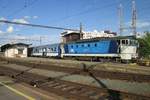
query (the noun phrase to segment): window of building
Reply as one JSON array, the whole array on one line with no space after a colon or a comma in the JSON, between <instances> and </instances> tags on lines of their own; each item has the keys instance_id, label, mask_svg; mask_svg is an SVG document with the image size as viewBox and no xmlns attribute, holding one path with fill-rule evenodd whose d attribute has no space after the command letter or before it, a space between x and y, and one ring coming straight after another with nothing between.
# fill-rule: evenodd
<instances>
[{"instance_id":1,"label":"window of building","mask_svg":"<svg viewBox=\"0 0 150 100\"><path fill-rule=\"evenodd\" d=\"M90 44L88 44L88 47L90 47Z\"/></svg>"},{"instance_id":2,"label":"window of building","mask_svg":"<svg viewBox=\"0 0 150 100\"><path fill-rule=\"evenodd\" d=\"M71 45L71 48L73 48L73 45Z\"/></svg>"},{"instance_id":3,"label":"window of building","mask_svg":"<svg viewBox=\"0 0 150 100\"><path fill-rule=\"evenodd\" d=\"M80 45L83 47L84 47L84 44Z\"/></svg>"},{"instance_id":4,"label":"window of building","mask_svg":"<svg viewBox=\"0 0 150 100\"><path fill-rule=\"evenodd\" d=\"M23 50L25 50L23 48L19 48L18 50L18 54L23 54Z\"/></svg>"}]
</instances>

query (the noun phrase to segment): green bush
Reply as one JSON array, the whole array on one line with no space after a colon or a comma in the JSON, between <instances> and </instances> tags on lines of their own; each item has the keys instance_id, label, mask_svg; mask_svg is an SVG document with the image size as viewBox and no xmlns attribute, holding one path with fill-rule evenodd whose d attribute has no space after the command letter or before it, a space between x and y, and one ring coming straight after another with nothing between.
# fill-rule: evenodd
<instances>
[{"instance_id":1,"label":"green bush","mask_svg":"<svg viewBox=\"0 0 150 100\"><path fill-rule=\"evenodd\" d=\"M150 59L150 32L145 32L145 34L142 38L138 39L139 43L139 56L142 57Z\"/></svg>"}]
</instances>

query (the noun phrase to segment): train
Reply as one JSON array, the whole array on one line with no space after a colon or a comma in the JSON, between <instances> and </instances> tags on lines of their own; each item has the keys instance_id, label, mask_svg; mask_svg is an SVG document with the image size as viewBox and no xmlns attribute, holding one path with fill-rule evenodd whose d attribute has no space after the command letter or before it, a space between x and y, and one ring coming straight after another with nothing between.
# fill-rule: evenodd
<instances>
[{"instance_id":1,"label":"train","mask_svg":"<svg viewBox=\"0 0 150 100\"><path fill-rule=\"evenodd\" d=\"M37 57L49 57L64 58L85 59L90 59L92 62L93 60L102 61L107 59L111 60L128 61L135 60L138 56L138 44L139 46L137 39L134 37L136 36L119 36L115 37L111 37L105 38L107 37L100 38L88 39L80 40L64 43L58 43L46 45L37 46L33 47L30 48L30 56Z\"/></svg>"}]
</instances>

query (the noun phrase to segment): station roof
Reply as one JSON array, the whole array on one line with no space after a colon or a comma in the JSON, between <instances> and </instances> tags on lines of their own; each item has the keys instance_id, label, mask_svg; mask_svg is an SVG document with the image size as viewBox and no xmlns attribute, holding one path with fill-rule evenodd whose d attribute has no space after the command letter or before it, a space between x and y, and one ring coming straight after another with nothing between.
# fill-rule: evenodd
<instances>
[{"instance_id":1,"label":"station roof","mask_svg":"<svg viewBox=\"0 0 150 100\"><path fill-rule=\"evenodd\" d=\"M14 44L6 44L2 46L1 47L1 51L4 51L9 48L17 46L24 46L28 47L29 45L30 44L20 43L16 43Z\"/></svg>"}]
</instances>

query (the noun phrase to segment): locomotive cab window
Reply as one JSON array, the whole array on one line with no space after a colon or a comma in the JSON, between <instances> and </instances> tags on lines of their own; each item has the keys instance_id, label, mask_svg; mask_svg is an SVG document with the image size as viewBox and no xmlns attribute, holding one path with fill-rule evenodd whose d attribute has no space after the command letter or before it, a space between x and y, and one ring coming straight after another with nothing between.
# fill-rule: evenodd
<instances>
[{"instance_id":1,"label":"locomotive cab window","mask_svg":"<svg viewBox=\"0 0 150 100\"><path fill-rule=\"evenodd\" d=\"M117 39L117 43L119 46L121 41L119 39L118 41Z\"/></svg>"},{"instance_id":2,"label":"locomotive cab window","mask_svg":"<svg viewBox=\"0 0 150 100\"><path fill-rule=\"evenodd\" d=\"M122 40L122 45L125 45L126 43L126 41L124 40Z\"/></svg>"},{"instance_id":3,"label":"locomotive cab window","mask_svg":"<svg viewBox=\"0 0 150 100\"><path fill-rule=\"evenodd\" d=\"M135 40L130 40L130 44L133 45L138 45L138 42Z\"/></svg>"},{"instance_id":4,"label":"locomotive cab window","mask_svg":"<svg viewBox=\"0 0 150 100\"><path fill-rule=\"evenodd\" d=\"M126 45L129 45L129 40L126 40Z\"/></svg>"},{"instance_id":5,"label":"locomotive cab window","mask_svg":"<svg viewBox=\"0 0 150 100\"><path fill-rule=\"evenodd\" d=\"M131 44L129 39L124 39L126 40L121 40L121 44L124 45L130 45Z\"/></svg>"}]
</instances>

